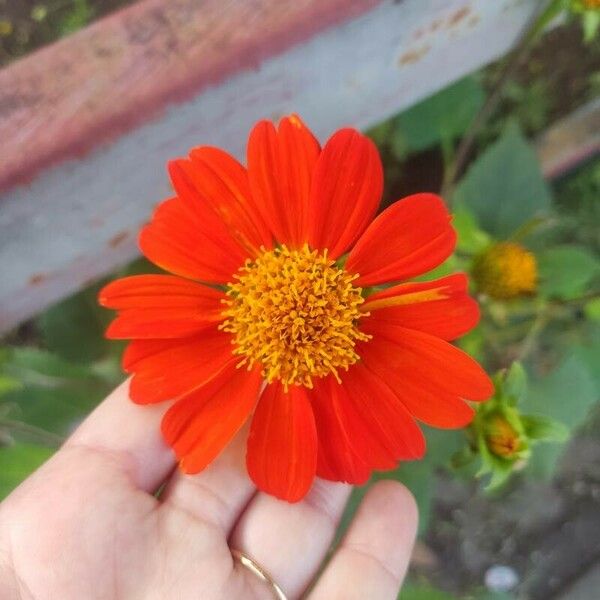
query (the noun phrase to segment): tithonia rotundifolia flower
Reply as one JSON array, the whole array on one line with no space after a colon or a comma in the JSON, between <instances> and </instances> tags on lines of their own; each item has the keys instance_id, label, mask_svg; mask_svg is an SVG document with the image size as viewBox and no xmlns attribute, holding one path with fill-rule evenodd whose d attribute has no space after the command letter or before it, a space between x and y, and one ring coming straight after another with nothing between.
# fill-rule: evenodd
<instances>
[{"instance_id":1,"label":"tithonia rotundifolia flower","mask_svg":"<svg viewBox=\"0 0 600 600\"><path fill-rule=\"evenodd\" d=\"M109 284L100 292L100 303L119 312L106 333L110 338L131 339L122 364L131 375L130 398L140 404L171 402L162 422L162 432L185 473L198 473L211 463L248 420L247 471L258 488L293 503L305 496L315 478L363 484L374 470L390 470L400 461L418 459L425 453L425 440L417 421L441 428L464 427L475 413L467 401L485 401L494 391L489 377L473 359L450 343L476 325L479 314L475 301L467 294L467 277L461 273L426 282L408 281L435 268L452 253L457 239L446 207L438 196L426 193L403 198L376 216L383 188L382 166L374 143L350 127L338 131L322 146L297 116L284 117L276 128L270 121L259 121L249 136L246 167L224 151L211 147L194 148L188 158L171 161L169 171L175 194L160 204L139 237L143 255L170 274L129 276Z\"/></svg>"}]
</instances>

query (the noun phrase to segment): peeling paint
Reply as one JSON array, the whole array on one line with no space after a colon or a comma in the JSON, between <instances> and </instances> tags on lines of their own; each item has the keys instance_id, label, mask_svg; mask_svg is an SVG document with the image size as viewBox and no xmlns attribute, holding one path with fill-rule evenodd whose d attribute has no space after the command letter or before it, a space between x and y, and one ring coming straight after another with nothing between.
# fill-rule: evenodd
<instances>
[{"instance_id":1,"label":"peeling paint","mask_svg":"<svg viewBox=\"0 0 600 600\"><path fill-rule=\"evenodd\" d=\"M31 276L28 281L29 285L35 286L39 285L43 283L47 280L47 275L43 273L36 273Z\"/></svg>"},{"instance_id":2,"label":"peeling paint","mask_svg":"<svg viewBox=\"0 0 600 600\"><path fill-rule=\"evenodd\" d=\"M443 24L443 21L440 19L436 19L431 23L430 28L431 31L434 32L441 28Z\"/></svg>"},{"instance_id":3,"label":"peeling paint","mask_svg":"<svg viewBox=\"0 0 600 600\"><path fill-rule=\"evenodd\" d=\"M408 50L399 57L398 61L398 65L402 67L407 65L416 63L431 50L431 46L427 45L417 49Z\"/></svg>"},{"instance_id":4,"label":"peeling paint","mask_svg":"<svg viewBox=\"0 0 600 600\"><path fill-rule=\"evenodd\" d=\"M129 232L127 231L121 231L115 235L109 240L108 244L111 248L115 248L118 246L129 237Z\"/></svg>"},{"instance_id":5,"label":"peeling paint","mask_svg":"<svg viewBox=\"0 0 600 600\"><path fill-rule=\"evenodd\" d=\"M452 14L448 20L448 28L453 27L457 25L471 13L471 6L464 6L456 11L456 12Z\"/></svg>"}]
</instances>

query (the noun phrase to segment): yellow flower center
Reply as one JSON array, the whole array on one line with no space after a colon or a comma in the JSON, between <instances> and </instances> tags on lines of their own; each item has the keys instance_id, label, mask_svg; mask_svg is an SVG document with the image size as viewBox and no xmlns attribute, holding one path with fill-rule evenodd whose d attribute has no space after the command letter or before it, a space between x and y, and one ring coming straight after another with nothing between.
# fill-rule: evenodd
<instances>
[{"instance_id":1,"label":"yellow flower center","mask_svg":"<svg viewBox=\"0 0 600 600\"><path fill-rule=\"evenodd\" d=\"M511 242L502 242L494 245L480 255L475 259L472 272L473 278L479 290L492 298L501 299L509 299L522 295L534 293L537 287L537 262L535 256L519 244Z\"/></svg>"},{"instance_id":2,"label":"yellow flower center","mask_svg":"<svg viewBox=\"0 0 600 600\"><path fill-rule=\"evenodd\" d=\"M371 337L359 331L357 324L360 317L366 315L358 310L364 299L359 288L351 284L357 276L348 274L327 257L327 252L311 251L307 245L298 250L290 250L284 245L273 250L265 251L254 261L248 261L235 276L236 281L228 285L226 308L223 313L225 320L221 327L234 335L235 353L243 357L238 366L245 365L250 369L256 362L262 366L264 376L267 381L280 380L286 388L290 385L301 385L312 388L314 378L333 374L339 382L338 369L346 369L359 359L354 347L358 340L367 340Z\"/></svg>"}]
</instances>

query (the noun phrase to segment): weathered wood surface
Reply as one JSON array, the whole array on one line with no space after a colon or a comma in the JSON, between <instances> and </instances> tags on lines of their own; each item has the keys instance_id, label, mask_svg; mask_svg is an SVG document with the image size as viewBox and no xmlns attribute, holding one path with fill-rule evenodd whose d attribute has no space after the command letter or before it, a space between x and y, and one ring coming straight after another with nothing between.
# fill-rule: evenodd
<instances>
[{"instance_id":1,"label":"weathered wood surface","mask_svg":"<svg viewBox=\"0 0 600 600\"><path fill-rule=\"evenodd\" d=\"M599 154L600 150L600 99L596 99L555 124L540 136L536 142L536 149L545 176L550 179L554 179L566 173L577 165Z\"/></svg>"},{"instance_id":2,"label":"weathered wood surface","mask_svg":"<svg viewBox=\"0 0 600 600\"><path fill-rule=\"evenodd\" d=\"M236 72L260 69L263 60L308 38L331 25L362 13L378 4L380 0L302 0L291 2L268 0L148 0L107 18L78 34L0 72L0 137L9 149L0 165L0 189L31 179L39 169L68 158L79 157L131 129L156 118L168 103L188 100L209 86L217 84Z\"/></svg>"},{"instance_id":3,"label":"weathered wood surface","mask_svg":"<svg viewBox=\"0 0 600 600\"><path fill-rule=\"evenodd\" d=\"M247 132L255 120L298 111L320 137L345 124L366 127L413 103L509 50L538 1L532 0L301 0L289 3L278 0L203 0L147 0L0 71L0 185L5 190L0 199L0 331L8 328L136 255L136 232L157 202L170 192L163 164L196 144L216 144L242 157Z\"/></svg>"}]
</instances>

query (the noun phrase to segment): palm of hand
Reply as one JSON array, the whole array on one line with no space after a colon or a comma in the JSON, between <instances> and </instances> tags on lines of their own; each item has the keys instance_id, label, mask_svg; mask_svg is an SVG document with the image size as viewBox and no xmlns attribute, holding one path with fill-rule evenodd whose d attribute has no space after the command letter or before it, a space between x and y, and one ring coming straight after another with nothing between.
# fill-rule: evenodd
<instances>
[{"instance_id":1,"label":"palm of hand","mask_svg":"<svg viewBox=\"0 0 600 600\"><path fill-rule=\"evenodd\" d=\"M272 589L232 559L230 547L240 548L258 561L271 573L290 598L298 598L311 582L328 549L349 490L347 486L319 481L305 500L292 506L256 491L244 472L244 436L239 436L211 467L197 477L171 473L174 460L157 435L162 408L143 408L127 403L123 386L104 402L54 457L0 506L0 597L4 599L93 600L99 599L190 600L272 599ZM309 597L315 600L335 598L395 598L405 570L414 534L416 517L414 503L403 487L385 482L374 488L367 496L347 536ZM159 500L149 493L165 481L166 486Z\"/></svg>"}]
</instances>

